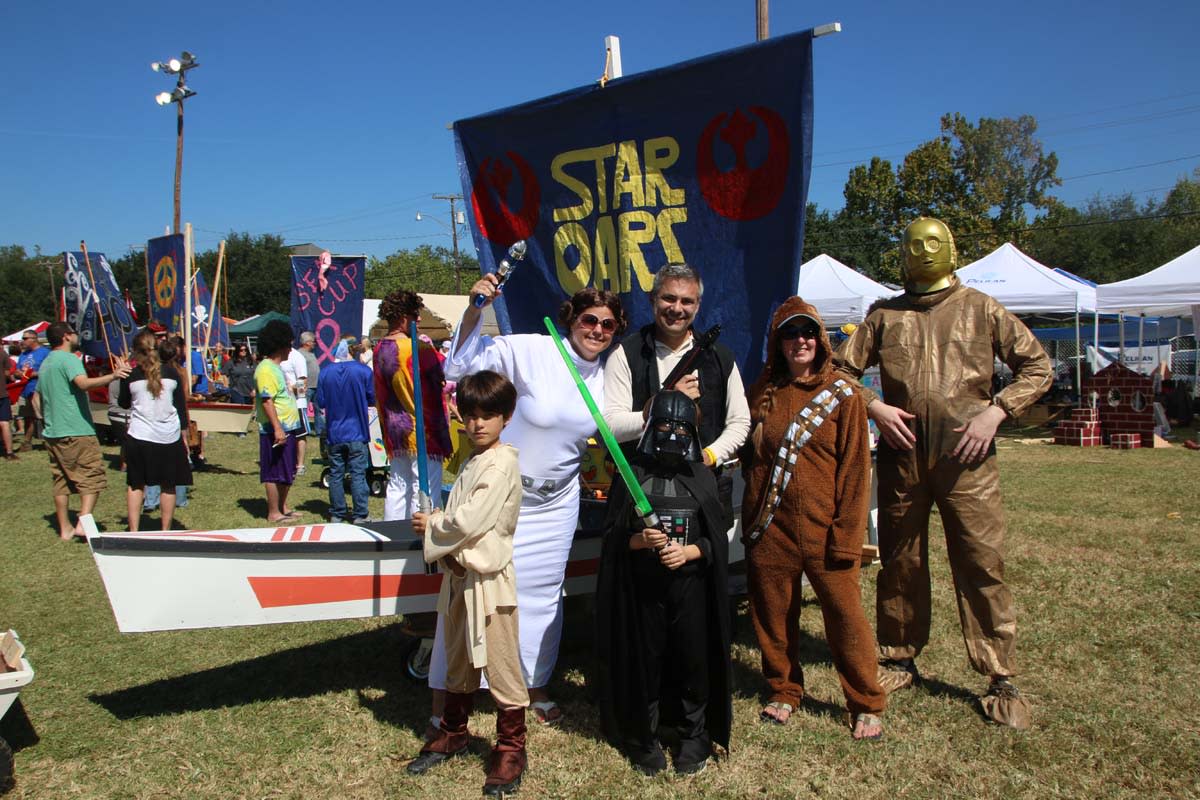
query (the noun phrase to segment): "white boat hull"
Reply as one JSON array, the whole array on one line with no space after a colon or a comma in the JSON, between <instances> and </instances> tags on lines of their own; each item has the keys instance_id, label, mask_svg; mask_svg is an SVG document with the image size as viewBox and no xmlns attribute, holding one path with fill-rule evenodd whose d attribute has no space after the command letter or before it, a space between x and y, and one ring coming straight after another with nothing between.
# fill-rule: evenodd
<instances>
[{"instance_id":1,"label":"white boat hull","mask_svg":"<svg viewBox=\"0 0 1200 800\"><path fill-rule=\"evenodd\" d=\"M370 528L340 523L335 524L227 530L97 534L88 539L120 631L127 633L386 616L434 611L442 575L428 572L420 547L407 522L373 523ZM563 593L567 596L594 592L600 553L600 536L580 533L571 547ZM731 561L741 561L740 526L731 528Z\"/></svg>"}]
</instances>

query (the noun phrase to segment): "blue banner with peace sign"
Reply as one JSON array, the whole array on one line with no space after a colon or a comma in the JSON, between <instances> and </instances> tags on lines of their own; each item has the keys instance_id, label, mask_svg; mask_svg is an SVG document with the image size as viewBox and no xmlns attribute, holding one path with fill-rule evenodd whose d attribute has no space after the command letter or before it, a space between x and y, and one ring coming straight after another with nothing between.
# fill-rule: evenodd
<instances>
[{"instance_id":1,"label":"blue banner with peace sign","mask_svg":"<svg viewBox=\"0 0 1200 800\"><path fill-rule=\"evenodd\" d=\"M181 321L185 313L184 304L185 299L184 284L186 273L184 234L173 234L150 239L147 243L147 282L151 315L152 319L165 327L168 331L182 333Z\"/></svg>"}]
</instances>

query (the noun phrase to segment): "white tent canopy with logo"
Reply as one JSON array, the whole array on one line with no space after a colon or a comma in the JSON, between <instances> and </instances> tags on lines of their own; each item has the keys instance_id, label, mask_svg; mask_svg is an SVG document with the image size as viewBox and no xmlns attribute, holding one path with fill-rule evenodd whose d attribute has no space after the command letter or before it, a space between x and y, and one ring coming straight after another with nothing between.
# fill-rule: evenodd
<instances>
[{"instance_id":1,"label":"white tent canopy with logo","mask_svg":"<svg viewBox=\"0 0 1200 800\"><path fill-rule=\"evenodd\" d=\"M849 322L861 323L872 303L881 298L891 297L898 293L861 274L826 254L821 254L801 265L796 293L818 310L826 326L836 327Z\"/></svg>"},{"instance_id":2,"label":"white tent canopy with logo","mask_svg":"<svg viewBox=\"0 0 1200 800\"><path fill-rule=\"evenodd\" d=\"M1014 314L1070 314L1075 317L1076 353L1082 353L1079 315L1081 311L1092 313L1098 326L1096 311L1096 289L1080 281L1064 276L1041 264L1021 251L1011 243L1006 242L990 254L958 270L956 275L963 284L992 296ZM1082 359L1076 359L1076 374L1077 386L1082 387Z\"/></svg>"},{"instance_id":3,"label":"white tent canopy with logo","mask_svg":"<svg viewBox=\"0 0 1200 800\"><path fill-rule=\"evenodd\" d=\"M1096 307L1096 289L1057 273L1028 256L1010 243L1005 243L988 255L958 270L957 275L962 283L992 296L1014 314L1073 314L1082 311L1094 314Z\"/></svg>"}]
</instances>

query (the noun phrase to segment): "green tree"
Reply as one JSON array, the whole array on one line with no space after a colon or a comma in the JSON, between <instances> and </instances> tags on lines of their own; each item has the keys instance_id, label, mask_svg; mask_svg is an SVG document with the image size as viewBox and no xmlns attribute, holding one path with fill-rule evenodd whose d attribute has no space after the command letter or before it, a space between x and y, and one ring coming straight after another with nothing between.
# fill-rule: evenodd
<instances>
[{"instance_id":1,"label":"green tree","mask_svg":"<svg viewBox=\"0 0 1200 800\"><path fill-rule=\"evenodd\" d=\"M367 297L381 298L396 288L407 288L431 294L466 294L479 275L479 266L476 258L459 253L459 275L456 275L454 254L447 247L424 244L410 250L399 250L382 260L372 257L368 262L365 286Z\"/></svg>"},{"instance_id":2,"label":"green tree","mask_svg":"<svg viewBox=\"0 0 1200 800\"><path fill-rule=\"evenodd\" d=\"M57 292L62 288L62 258L45 257L37 254L33 257L28 256L24 248L18 245L0 246L0 335L6 335L26 325L42 320L56 320ZM54 274L54 294L51 290L50 273Z\"/></svg>"},{"instance_id":3,"label":"green tree","mask_svg":"<svg viewBox=\"0 0 1200 800\"><path fill-rule=\"evenodd\" d=\"M1036 135L1037 123L1030 115L1012 119L981 118L975 126L958 113L942 116L940 137L915 147L895 170L889 161L876 157L868 164L851 169L843 192L847 202L840 215L845 235L855 234L854 245L860 249L860 266L877 279L896 280L899 276L899 254L895 246L904 227L917 216L935 216L945 221L953 231L964 263L984 255L1027 225L1028 215L1051 208L1053 201L1047 190L1061 182L1057 176L1057 156L1045 153Z\"/></svg>"},{"instance_id":4,"label":"green tree","mask_svg":"<svg viewBox=\"0 0 1200 800\"><path fill-rule=\"evenodd\" d=\"M1048 266L1060 267L1099 283L1108 283L1137 276L1157 267L1200 244L1200 173L1199 169L1192 179L1182 178L1160 204L1152 199L1139 204L1131 194L1108 197L1094 197L1080 209L1054 203L1025 236L1024 247L1030 255Z\"/></svg>"},{"instance_id":5,"label":"green tree","mask_svg":"<svg viewBox=\"0 0 1200 800\"><path fill-rule=\"evenodd\" d=\"M833 219L832 242L827 252L842 262L860 269L876 280L894 282L899 280L899 264L896 246L901 228L901 188L890 161L874 156L868 164L857 166L850 171L844 191L846 204Z\"/></svg>"},{"instance_id":6,"label":"green tree","mask_svg":"<svg viewBox=\"0 0 1200 800\"><path fill-rule=\"evenodd\" d=\"M247 232L231 232L226 236L225 269L222 281L228 285L220 290L222 304L227 293L229 308L222 308L223 315L238 319L271 311L289 314L291 303L291 270L290 253L283 243L282 237L274 234L253 235ZM196 264L210 290L214 289L218 249L213 249L196 254Z\"/></svg>"},{"instance_id":7,"label":"green tree","mask_svg":"<svg viewBox=\"0 0 1200 800\"><path fill-rule=\"evenodd\" d=\"M144 250L130 251L119 258L108 260L114 277L122 291L127 291L134 305L139 322L144 325L149 321L148 308L147 280Z\"/></svg>"}]
</instances>

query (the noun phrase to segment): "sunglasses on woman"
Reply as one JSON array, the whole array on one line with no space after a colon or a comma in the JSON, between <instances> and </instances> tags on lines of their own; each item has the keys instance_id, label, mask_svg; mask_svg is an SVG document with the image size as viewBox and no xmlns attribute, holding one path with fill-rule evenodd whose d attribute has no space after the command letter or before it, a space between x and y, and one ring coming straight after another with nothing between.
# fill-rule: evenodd
<instances>
[{"instance_id":1,"label":"sunglasses on woman","mask_svg":"<svg viewBox=\"0 0 1200 800\"><path fill-rule=\"evenodd\" d=\"M812 339L818 338L820 330L816 325L810 324L805 325L787 325L779 329L779 335L782 340L794 340L799 338Z\"/></svg>"},{"instance_id":2,"label":"sunglasses on woman","mask_svg":"<svg viewBox=\"0 0 1200 800\"><path fill-rule=\"evenodd\" d=\"M616 319L611 317L602 319L591 313L584 313L579 316L578 320L581 325L588 328L594 328L599 325L604 332L609 333L615 332L617 325Z\"/></svg>"}]
</instances>

